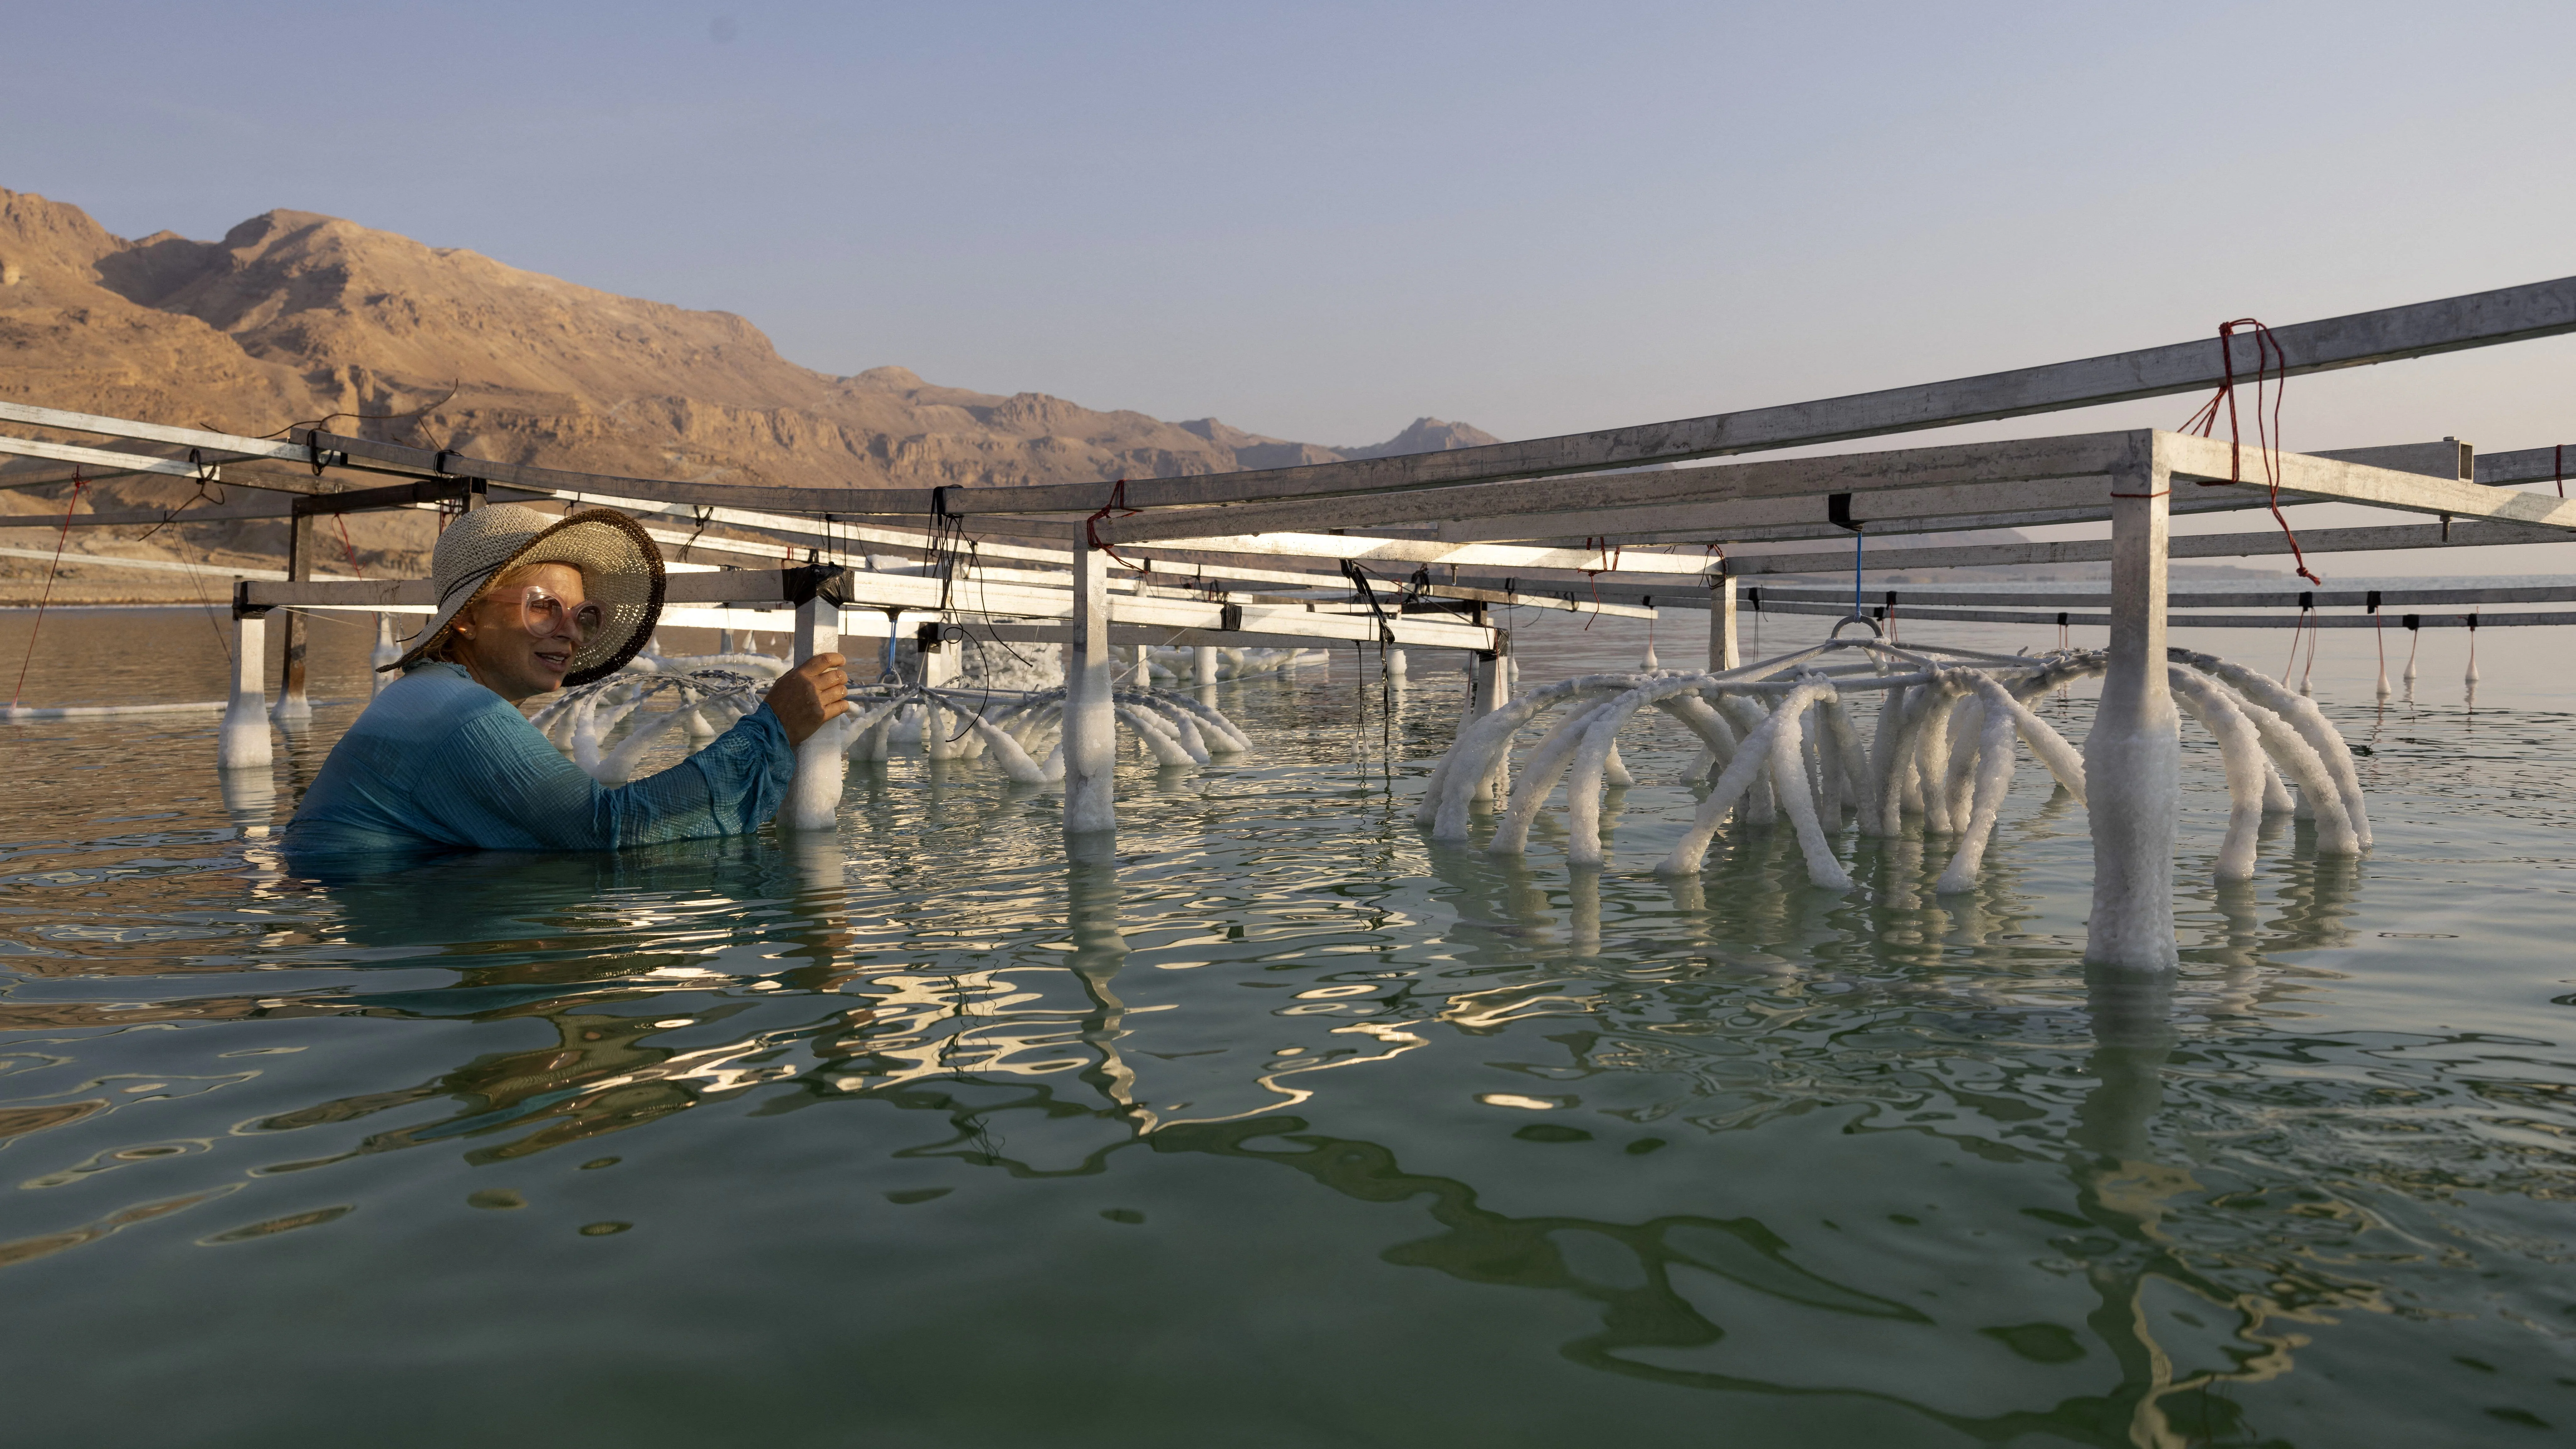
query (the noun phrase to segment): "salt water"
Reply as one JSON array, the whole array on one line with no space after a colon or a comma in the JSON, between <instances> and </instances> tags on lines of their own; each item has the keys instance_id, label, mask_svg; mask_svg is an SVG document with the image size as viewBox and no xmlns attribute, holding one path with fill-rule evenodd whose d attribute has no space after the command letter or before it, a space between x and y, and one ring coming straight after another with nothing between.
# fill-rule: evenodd
<instances>
[{"instance_id":1,"label":"salt water","mask_svg":"<svg viewBox=\"0 0 2576 1449\"><path fill-rule=\"evenodd\" d=\"M0 1419L16 1443L813 1445L2550 1444L2576 1430L2576 874L2576 671L2556 630L2484 631L2474 706L2463 691L2464 633L2427 634L2414 700L2375 706L2370 633L2327 633L2314 691L2360 749L2378 845L2361 861L2318 860L2295 825L2276 821L2249 889L2207 885L2227 808L2214 751L2187 735L2179 977L2163 985L2087 977L2085 814L2026 762L1977 890L1937 898L1938 844L1863 842L1850 898L1808 888L1790 832L1730 831L1696 881L1645 875L1690 814L1684 736L1639 728L1607 870L1570 872L1551 824L1522 862L1427 842L1409 812L1464 693L1450 656L1423 654L1396 705L1353 659L1218 691L1264 753L1193 772L1124 767L1115 850L1067 861L1053 795L974 764L854 766L838 839L754 838L603 857L459 857L384 879L317 885L280 868L274 833L362 697L367 629L316 622L316 717L255 780L218 780L211 715L0 726ZM50 614L25 689L31 704L219 698L222 631L203 612L89 610ZM1525 682L1637 661L1641 627L1526 619ZM2008 648L2052 645L2054 630L1920 625L1909 638ZM2278 673L2285 632L2178 637ZM1705 657L1697 618L1658 631L1667 664ZM1818 638L1824 620L1770 618L1765 651ZM2079 741L2090 704L2081 691L2044 707ZM25 649L25 612L0 615L0 659Z\"/></svg>"}]
</instances>

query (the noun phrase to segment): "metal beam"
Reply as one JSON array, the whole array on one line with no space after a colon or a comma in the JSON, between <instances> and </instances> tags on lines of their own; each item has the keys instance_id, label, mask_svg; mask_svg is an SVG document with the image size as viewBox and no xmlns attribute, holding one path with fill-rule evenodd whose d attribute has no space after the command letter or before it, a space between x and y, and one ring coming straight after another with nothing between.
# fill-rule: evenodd
<instances>
[{"instance_id":1,"label":"metal beam","mask_svg":"<svg viewBox=\"0 0 2576 1449\"><path fill-rule=\"evenodd\" d=\"M216 466L193 464L185 460L160 459L132 453L11 437L0 437L0 454L41 458L126 474L153 474L221 481Z\"/></svg>"},{"instance_id":2,"label":"metal beam","mask_svg":"<svg viewBox=\"0 0 2576 1449\"><path fill-rule=\"evenodd\" d=\"M2299 531L2299 546L2309 554L2570 542L2576 539L2562 529L2508 523L2464 522L2448 525L2416 524ZM2112 555L2108 538L2008 544L1968 544L1906 548L1872 548L1866 552L1866 568L1877 570L2020 566L2106 562ZM2174 535L2169 542L2170 559L2252 557L2290 554L2290 544L2277 529L2254 533ZM1730 556L1726 567L1737 575L1795 575L1848 572L1852 558L1846 550Z\"/></svg>"},{"instance_id":3,"label":"metal beam","mask_svg":"<svg viewBox=\"0 0 2576 1449\"><path fill-rule=\"evenodd\" d=\"M0 400L0 421L194 448L246 457L262 457L299 462L307 460L306 450L298 445L207 430L180 428Z\"/></svg>"},{"instance_id":4,"label":"metal beam","mask_svg":"<svg viewBox=\"0 0 2576 1449\"><path fill-rule=\"evenodd\" d=\"M1713 487L1703 496L1683 496L1657 507L1583 508L1585 478L1506 486L1538 506L1519 514L1455 513L1434 531L1442 541L1668 543L1676 540L1741 542L1750 537L1830 537L1852 528L1914 528L1956 516L2017 514L2072 521L2108 517L2107 490L2098 486L2127 451L2143 446L2146 429L2063 440L2085 445L2053 453L2035 449L1995 450L1993 467L1977 466L1984 445L1798 460L1813 469L1807 487L1786 492L1760 483L1743 488L1723 475L1780 468L1778 463L1669 471L1652 477L1707 480ZM2465 444L2445 442L2345 450L2306 455L2453 480L2465 478L2471 455ZM2198 491L2174 499L2174 512L2205 512L2261 506L2253 498L2213 496ZM1912 468L1871 461L1903 459L1922 451L1943 454L1935 466ZM1405 494L1410 503L1489 492L1482 488ZM1303 506L1357 511L1354 502ZM2032 466L2054 460L2072 465L2057 470Z\"/></svg>"},{"instance_id":5,"label":"metal beam","mask_svg":"<svg viewBox=\"0 0 2576 1449\"><path fill-rule=\"evenodd\" d=\"M1839 441L2214 389L2230 371L2241 381L2253 379L2259 363L2254 335L2238 334L2223 348L2215 336L2131 352L1775 407L1441 452L1180 479L1125 481L1125 502L1139 508L1230 503L1437 486L1482 480L1602 469ZM2272 331L2293 376L2576 331L2576 277L2290 325ZM1110 502L1110 484L949 489L948 507L962 513L1099 508Z\"/></svg>"},{"instance_id":6,"label":"metal beam","mask_svg":"<svg viewBox=\"0 0 2576 1449\"><path fill-rule=\"evenodd\" d=\"M2490 614L2473 611L2326 615L2168 614L2168 628L2322 628L2355 629L2402 626L2402 617L2414 617L2418 628L2576 625L2576 610ZM1962 608L1904 607L1898 617L1905 621L1933 621L2056 626L2061 621L2058 613ZM1838 616L1849 614L1848 605L1775 602L1765 597L1760 613ZM2072 626L2108 627L2112 617L2107 613L2069 613L2062 622Z\"/></svg>"},{"instance_id":7,"label":"metal beam","mask_svg":"<svg viewBox=\"0 0 2576 1449\"><path fill-rule=\"evenodd\" d=\"M1702 467L1474 484L1373 496L1171 511L1099 520L1097 535L1115 543L1205 535L1366 527L1526 514L1581 514L1610 508L1651 515L1634 505L1655 503L1707 505L1733 501L1814 497L1840 492L1920 489L2102 474L2123 462L2134 445L2129 431L1892 450ZM1565 522L1535 531L1554 538L1613 530Z\"/></svg>"},{"instance_id":8,"label":"metal beam","mask_svg":"<svg viewBox=\"0 0 2576 1449\"><path fill-rule=\"evenodd\" d=\"M295 437L347 455L353 465L456 473L545 487L598 488L695 503L745 502L756 493L759 506L841 514L1089 512L1119 501L1136 508L1207 505L1387 491L1610 469L1891 434L2216 388L2228 374L2250 380L2261 362L2253 334L2213 337L2056 364L1793 404L1482 447L1199 477L1076 484L930 489L772 489L572 474L325 434ZM2293 376L2576 331L2576 277L2280 327L2271 332Z\"/></svg>"},{"instance_id":9,"label":"metal beam","mask_svg":"<svg viewBox=\"0 0 2576 1449\"><path fill-rule=\"evenodd\" d=\"M2275 609L2370 608L2397 610L2508 603L2576 603L2576 585L2363 590L2296 589L2224 590L2168 588L2169 608L2271 608ZM1874 609L1894 605L1910 615L1920 607L1985 608L2050 608L2107 607L2112 599L2107 589L2074 591L1978 590L1954 585L1931 589L1901 586L1864 589L1863 604ZM1852 589L1773 585L1760 588L1760 605L1768 611L1788 603L1851 606Z\"/></svg>"}]
</instances>

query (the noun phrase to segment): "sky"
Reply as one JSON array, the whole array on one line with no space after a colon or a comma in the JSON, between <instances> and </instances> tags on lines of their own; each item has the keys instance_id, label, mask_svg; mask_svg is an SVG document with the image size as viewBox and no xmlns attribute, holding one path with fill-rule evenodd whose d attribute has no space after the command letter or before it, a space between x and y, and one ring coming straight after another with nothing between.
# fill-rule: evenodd
<instances>
[{"instance_id":1,"label":"sky","mask_svg":"<svg viewBox=\"0 0 2576 1449\"><path fill-rule=\"evenodd\" d=\"M2276 325L2576 273L2576 4L1868 4L941 4L183 4L7 0L0 185L81 205L115 233L214 236L271 207L323 212L613 291L745 315L791 359L835 374L898 363L942 384L1053 395L1331 445L1380 441L1426 413L1520 438L1780 403L2182 341L2249 314ZM2494 451L2576 440L2576 338L2298 379L2282 412L2289 446L2320 449L2459 436ZM1942 440L2179 423L2199 400L2177 398L1944 432Z\"/></svg>"}]
</instances>

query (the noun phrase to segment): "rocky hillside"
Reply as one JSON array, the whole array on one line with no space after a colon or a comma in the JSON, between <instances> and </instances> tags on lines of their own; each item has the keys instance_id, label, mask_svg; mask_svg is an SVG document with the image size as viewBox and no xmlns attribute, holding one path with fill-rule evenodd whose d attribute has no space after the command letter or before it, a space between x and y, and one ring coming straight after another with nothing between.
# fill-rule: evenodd
<instances>
[{"instance_id":1,"label":"rocky hillside","mask_svg":"<svg viewBox=\"0 0 2576 1449\"><path fill-rule=\"evenodd\" d=\"M132 241L109 234L77 206L0 189L0 398L255 435L330 416L334 429L508 460L643 476L808 486L998 485L1206 473L1495 442L1477 428L1424 417L1384 444L1342 449L1254 435L1210 418L1175 424L1130 411L1098 411L1036 392L1002 396L935 384L895 365L837 377L789 362L744 318L614 295L322 215L272 210L207 243L166 232ZM412 552L411 524L382 518L358 524L360 554ZM155 481L110 489L130 505L159 501L172 485ZM0 492L0 513L36 511L45 497ZM265 553L255 528L211 542ZM0 464L0 478L59 470L22 461ZM33 530L11 528L0 544L35 546ZM21 573L25 560L0 560L0 572Z\"/></svg>"}]
</instances>

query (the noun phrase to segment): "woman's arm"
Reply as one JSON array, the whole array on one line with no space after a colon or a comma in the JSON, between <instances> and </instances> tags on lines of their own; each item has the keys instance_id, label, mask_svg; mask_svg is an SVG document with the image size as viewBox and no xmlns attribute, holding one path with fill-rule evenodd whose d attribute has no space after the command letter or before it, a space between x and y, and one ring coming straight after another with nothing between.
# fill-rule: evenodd
<instances>
[{"instance_id":1,"label":"woman's arm","mask_svg":"<svg viewBox=\"0 0 2576 1449\"><path fill-rule=\"evenodd\" d=\"M795 772L795 755L778 715L766 705L743 719L704 749L659 774L619 787L604 787L564 756L516 711L495 697L489 709L476 709L436 747L437 759L426 761L417 805L447 839L483 848L593 850L663 841L750 833L775 812Z\"/></svg>"}]
</instances>

